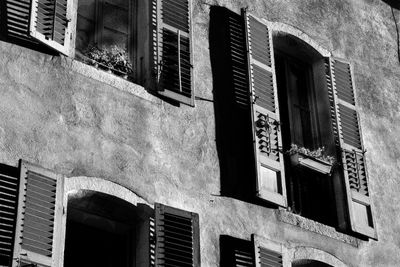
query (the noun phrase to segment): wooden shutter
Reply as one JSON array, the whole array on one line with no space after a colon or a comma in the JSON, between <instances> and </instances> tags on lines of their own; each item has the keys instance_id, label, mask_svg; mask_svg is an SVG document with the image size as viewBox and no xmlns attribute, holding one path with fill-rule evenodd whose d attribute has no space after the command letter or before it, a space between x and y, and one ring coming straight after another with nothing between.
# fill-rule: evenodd
<instances>
[{"instance_id":1,"label":"wooden shutter","mask_svg":"<svg viewBox=\"0 0 400 267\"><path fill-rule=\"evenodd\" d=\"M336 143L340 148L343 167L350 223L352 231L365 235L372 238L377 238L371 203L371 198L369 192L369 187L365 155L356 105L353 75L351 67L349 63L335 58L326 59L326 66L328 83L328 87L333 125L333 129Z\"/></svg>"},{"instance_id":2,"label":"wooden shutter","mask_svg":"<svg viewBox=\"0 0 400 267\"><path fill-rule=\"evenodd\" d=\"M59 266L62 252L62 246L64 229L63 224L65 221L63 217L64 198L63 194L64 182L63 177L37 166L24 162L20 162L20 181L17 219L13 261L12 267L21 266L24 264L35 264L38 266Z\"/></svg>"},{"instance_id":3,"label":"wooden shutter","mask_svg":"<svg viewBox=\"0 0 400 267\"><path fill-rule=\"evenodd\" d=\"M287 254L283 245L264 238L262 238L256 235L252 235L252 240L254 245L255 259L255 267L262 267L266 266L275 267L289 267L289 261L287 258Z\"/></svg>"},{"instance_id":4,"label":"wooden shutter","mask_svg":"<svg viewBox=\"0 0 400 267\"><path fill-rule=\"evenodd\" d=\"M70 54L71 30L70 15L72 8L72 0L31 0L32 2L30 18L30 34L33 38L46 45L66 55Z\"/></svg>"},{"instance_id":5,"label":"wooden shutter","mask_svg":"<svg viewBox=\"0 0 400 267\"><path fill-rule=\"evenodd\" d=\"M7 166L1 165L0 170L0 266L3 265L9 266L11 262L13 254L13 242L15 234L15 229L17 213L18 199L18 188L19 184L18 173L18 169L14 167Z\"/></svg>"},{"instance_id":6,"label":"wooden shutter","mask_svg":"<svg viewBox=\"0 0 400 267\"><path fill-rule=\"evenodd\" d=\"M157 0L157 60L156 65L158 66L157 70L158 88L160 94L190 106L194 106L193 66L192 43L191 10L191 0Z\"/></svg>"},{"instance_id":7,"label":"wooden shutter","mask_svg":"<svg viewBox=\"0 0 400 267\"><path fill-rule=\"evenodd\" d=\"M236 238L229 236L222 235L220 238L221 260L220 266L246 267L254 267L254 250L253 243L250 241Z\"/></svg>"},{"instance_id":8,"label":"wooden shutter","mask_svg":"<svg viewBox=\"0 0 400 267\"><path fill-rule=\"evenodd\" d=\"M258 196L261 198L282 206L287 206L286 195L286 191L283 159L283 155L280 151L282 144L282 139L280 129L280 121L278 100L272 39L272 33L266 24L253 16L243 11L243 15L245 19L247 42L250 92L251 96L251 103L253 126L254 150L256 160L257 184Z\"/></svg>"},{"instance_id":9,"label":"wooden shutter","mask_svg":"<svg viewBox=\"0 0 400 267\"><path fill-rule=\"evenodd\" d=\"M4 13L1 15L6 17L4 20L6 24L4 28L8 37L11 37L21 39L25 41L33 41L29 33L30 15L31 6L32 0L5 0L5 4Z\"/></svg>"},{"instance_id":10,"label":"wooden shutter","mask_svg":"<svg viewBox=\"0 0 400 267\"><path fill-rule=\"evenodd\" d=\"M155 266L189 266L198 267L200 266L199 243L199 221L198 214L193 213L177 209L157 203L155 206L155 217L156 239L156 253Z\"/></svg>"}]
</instances>

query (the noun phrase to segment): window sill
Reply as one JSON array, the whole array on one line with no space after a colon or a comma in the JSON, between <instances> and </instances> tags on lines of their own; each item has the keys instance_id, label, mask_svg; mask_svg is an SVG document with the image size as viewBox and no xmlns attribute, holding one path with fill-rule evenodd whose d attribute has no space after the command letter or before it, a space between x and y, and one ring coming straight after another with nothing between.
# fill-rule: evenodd
<instances>
[{"instance_id":1,"label":"window sill","mask_svg":"<svg viewBox=\"0 0 400 267\"><path fill-rule=\"evenodd\" d=\"M359 242L357 238L339 232L334 228L326 225L300 216L284 210L276 210L275 212L278 220L292 225L297 226L308 231L314 232L343 242L355 247L359 247Z\"/></svg>"},{"instance_id":2,"label":"window sill","mask_svg":"<svg viewBox=\"0 0 400 267\"><path fill-rule=\"evenodd\" d=\"M62 56L61 65L67 69L68 69L95 80L97 80L111 86L140 98L156 104L161 104L161 100L146 91L144 87L124 79L116 75L99 69L84 63L77 60Z\"/></svg>"}]
</instances>

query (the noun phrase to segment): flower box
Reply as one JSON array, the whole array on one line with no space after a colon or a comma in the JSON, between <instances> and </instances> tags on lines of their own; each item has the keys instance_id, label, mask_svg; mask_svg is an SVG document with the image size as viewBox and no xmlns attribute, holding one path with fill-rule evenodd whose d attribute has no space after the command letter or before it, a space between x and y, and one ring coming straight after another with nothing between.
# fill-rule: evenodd
<instances>
[{"instance_id":1,"label":"flower box","mask_svg":"<svg viewBox=\"0 0 400 267\"><path fill-rule=\"evenodd\" d=\"M326 161L312 157L299 153L295 153L290 155L292 166L294 166L305 167L323 174L329 174L331 173L333 164L327 161Z\"/></svg>"}]
</instances>

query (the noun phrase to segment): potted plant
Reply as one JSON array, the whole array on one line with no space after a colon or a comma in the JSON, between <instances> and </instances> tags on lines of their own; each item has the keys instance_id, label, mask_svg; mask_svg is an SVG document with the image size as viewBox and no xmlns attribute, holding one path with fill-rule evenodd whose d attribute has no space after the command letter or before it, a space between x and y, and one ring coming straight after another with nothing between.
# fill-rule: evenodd
<instances>
[{"instance_id":1,"label":"potted plant","mask_svg":"<svg viewBox=\"0 0 400 267\"><path fill-rule=\"evenodd\" d=\"M319 148L315 150L310 150L306 148L297 146L296 144L292 144L291 149L287 152L290 156L292 165L295 166L305 167L313 170L323 174L330 174L332 170L333 165L335 161L334 157L330 156L324 155L324 147Z\"/></svg>"},{"instance_id":2,"label":"potted plant","mask_svg":"<svg viewBox=\"0 0 400 267\"><path fill-rule=\"evenodd\" d=\"M133 73L133 69L132 65L129 61L129 58L126 51L119 47L115 45L109 48L105 48L101 49L96 46L89 46L84 53L87 63L92 65L103 69L111 73L121 76L126 79Z\"/></svg>"}]
</instances>

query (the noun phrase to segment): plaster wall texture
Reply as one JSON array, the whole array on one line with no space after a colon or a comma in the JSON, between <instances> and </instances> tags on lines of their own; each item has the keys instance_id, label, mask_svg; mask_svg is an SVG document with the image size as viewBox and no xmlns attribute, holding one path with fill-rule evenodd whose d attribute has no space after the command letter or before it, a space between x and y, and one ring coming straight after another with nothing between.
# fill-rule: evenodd
<instances>
[{"instance_id":1,"label":"plaster wall texture","mask_svg":"<svg viewBox=\"0 0 400 267\"><path fill-rule=\"evenodd\" d=\"M99 71L63 57L49 55L0 41L0 162L13 165L21 158L71 177L95 177L112 181L130 190L150 204L158 202L199 213L200 217L201 261L203 266L219 266L219 236L224 234L246 239L253 233L286 244L295 256L297 247L308 247L325 251L348 266L400 266L400 208L398 204L400 188L400 150L397 145L400 141L400 92L400 66L397 56L396 31L389 6L380 0L295 0L291 1L281 0L193 0L194 60L196 95L202 98L212 100L213 92L208 38L210 5L224 6L236 12L245 7L258 17L295 26L334 56L345 58L354 63L358 102L370 177L370 188L374 206L379 241L360 241L355 244L279 221L275 210L226 197L220 197L220 172L215 140L215 123L213 102L197 100L195 109L183 105L177 107L164 102L135 84L128 85L116 77L107 78L110 82L104 81ZM303 249L304 254L313 253Z\"/></svg>"}]
</instances>

